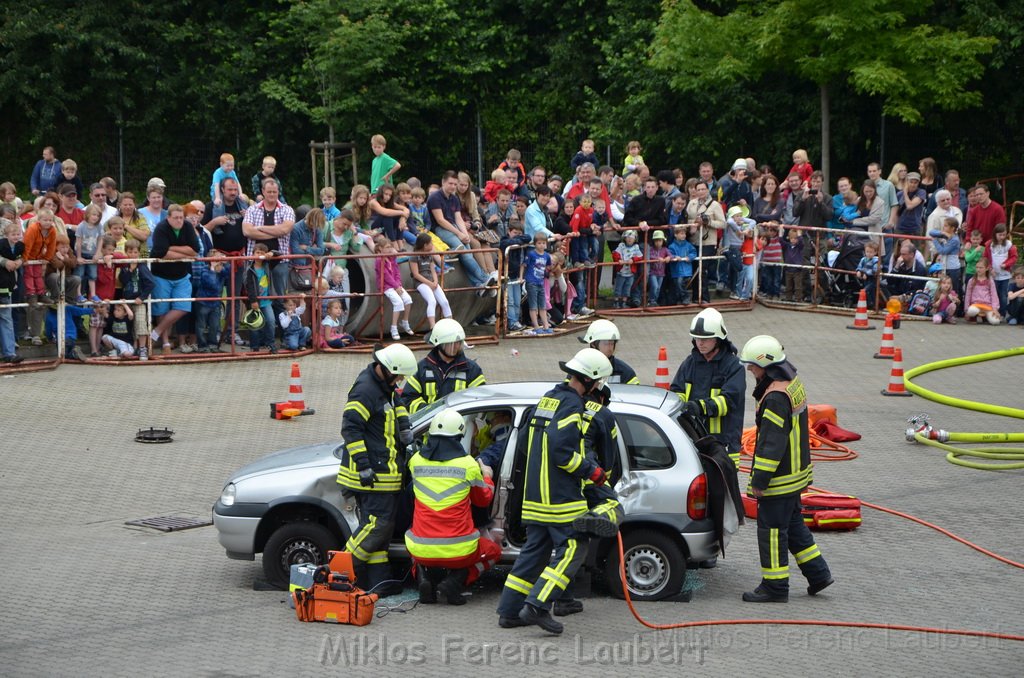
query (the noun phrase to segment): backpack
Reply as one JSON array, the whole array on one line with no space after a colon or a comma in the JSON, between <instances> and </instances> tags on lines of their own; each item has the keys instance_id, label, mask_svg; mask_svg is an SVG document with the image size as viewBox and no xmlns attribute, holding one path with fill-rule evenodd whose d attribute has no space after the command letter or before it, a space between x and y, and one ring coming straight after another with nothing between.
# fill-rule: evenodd
<instances>
[{"instance_id":1,"label":"backpack","mask_svg":"<svg viewBox=\"0 0 1024 678\"><path fill-rule=\"evenodd\" d=\"M913 293L907 305L907 313L915 315L928 315L932 302L932 298L930 294L924 291L918 291Z\"/></svg>"}]
</instances>

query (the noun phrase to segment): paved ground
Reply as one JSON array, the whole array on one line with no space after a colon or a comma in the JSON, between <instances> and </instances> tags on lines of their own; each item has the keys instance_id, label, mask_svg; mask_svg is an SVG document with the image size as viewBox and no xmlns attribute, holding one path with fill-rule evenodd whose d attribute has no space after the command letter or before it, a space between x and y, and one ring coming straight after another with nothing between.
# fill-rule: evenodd
<instances>
[{"instance_id":1,"label":"paved ground","mask_svg":"<svg viewBox=\"0 0 1024 678\"><path fill-rule=\"evenodd\" d=\"M660 674L703 671L716 675L804 673L922 675L1014 675L1024 659L1024 643L861 629L782 626L723 626L659 633L639 626L620 600L589 599L585 613L569 618L564 637L496 627L497 582L492 579L463 609L438 606L388 616L363 629L298 623L279 592L253 591L261 564L227 560L211 527L167 534L124 526L126 520L168 514L208 515L227 475L243 464L278 448L336 437L344 395L366 357L333 355L302 358L305 398L320 414L285 423L266 418L267 403L287 396L287 361L126 369L80 366L2 379L5 407L0 495L4 519L0 582L8 610L0 619L0 664L3 675L337 675L349 671L379 675L508 675L526 669L535 675ZM847 318L759 309L726 315L732 335L740 343L755 333L776 333L803 374L812 401L836 404L842 425L862 433L857 461L817 465L816 484L920 515L1020 562L1024 559L1024 537L1017 514L1023 472L989 473L953 467L937 452L903 442L905 417L926 409L939 426L953 430L1021 431L1020 422L940 407L917 398L883 398L890 363L872 359L881 333L846 331ZM866 621L1023 633L1024 574L906 520L866 510L863 528L850 534L824 533L817 538L838 582L824 596L808 598L797 584L789 605L750 606L738 598L759 579L753 526L742 528L716 570L698 572L693 602L641 604L640 613L656 622L751 618ZM896 334L908 367L932 360L1022 344L1021 329L906 323ZM473 350L491 381L556 377L556 363L580 347L572 336L549 340L518 340ZM1024 359L1018 358L931 374L920 383L948 393L1019 407ZM648 383L653 380L658 345L667 344L673 371L690 347L685 332L689 316L619 320L625 339L620 353ZM146 446L131 442L137 428L168 425L177 432L173 445Z\"/></svg>"}]
</instances>

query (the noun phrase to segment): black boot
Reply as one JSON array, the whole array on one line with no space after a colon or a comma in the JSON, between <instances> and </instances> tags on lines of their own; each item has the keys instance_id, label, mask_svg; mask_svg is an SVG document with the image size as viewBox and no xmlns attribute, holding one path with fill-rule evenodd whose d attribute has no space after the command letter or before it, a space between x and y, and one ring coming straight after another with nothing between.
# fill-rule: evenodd
<instances>
[{"instance_id":1,"label":"black boot","mask_svg":"<svg viewBox=\"0 0 1024 678\"><path fill-rule=\"evenodd\" d=\"M448 574L437 586L437 591L445 597L446 602L450 605L464 605L467 601L462 595L463 590L468 574L468 570L464 569L449 570Z\"/></svg>"},{"instance_id":2,"label":"black boot","mask_svg":"<svg viewBox=\"0 0 1024 678\"><path fill-rule=\"evenodd\" d=\"M561 634L565 627L559 622L553 619L548 610L537 607L529 603L525 603L519 614L520 620L528 624L538 625L544 630L550 633L557 635Z\"/></svg>"},{"instance_id":3,"label":"black boot","mask_svg":"<svg viewBox=\"0 0 1024 678\"><path fill-rule=\"evenodd\" d=\"M423 604L433 604L437 602L437 593L431 580L428 573L427 568L417 565L417 584L419 592L419 602Z\"/></svg>"},{"instance_id":4,"label":"black boot","mask_svg":"<svg viewBox=\"0 0 1024 678\"><path fill-rule=\"evenodd\" d=\"M574 519L572 525L574 530L604 538L610 538L615 536L618 532L618 525L609 519L588 512Z\"/></svg>"},{"instance_id":5,"label":"black boot","mask_svg":"<svg viewBox=\"0 0 1024 678\"><path fill-rule=\"evenodd\" d=\"M742 598L744 602L764 603L771 602L784 603L788 602L788 594L781 594L773 593L759 586L753 591L743 593Z\"/></svg>"},{"instance_id":6,"label":"black boot","mask_svg":"<svg viewBox=\"0 0 1024 678\"><path fill-rule=\"evenodd\" d=\"M834 579L829 575L825 580L815 583L810 584L807 589L809 595L814 596L829 586L834 583Z\"/></svg>"},{"instance_id":7,"label":"black boot","mask_svg":"<svg viewBox=\"0 0 1024 678\"><path fill-rule=\"evenodd\" d=\"M554 603L552 613L557 616L566 616L578 613L583 611L583 604L581 601L574 598L568 599L559 599Z\"/></svg>"}]
</instances>

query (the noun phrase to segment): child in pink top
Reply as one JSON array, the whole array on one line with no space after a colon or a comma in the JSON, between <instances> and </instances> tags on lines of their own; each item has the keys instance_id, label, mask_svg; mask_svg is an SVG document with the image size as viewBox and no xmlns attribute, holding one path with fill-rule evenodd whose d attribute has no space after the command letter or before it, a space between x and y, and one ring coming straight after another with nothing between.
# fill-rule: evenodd
<instances>
[{"instance_id":1,"label":"child in pink top","mask_svg":"<svg viewBox=\"0 0 1024 678\"><path fill-rule=\"evenodd\" d=\"M408 293L403 287L401 276L396 259L397 251L392 243L385 238L379 238L376 242L376 253L384 255L376 259L375 264L378 286L381 291L393 305L392 321L390 331L392 339L396 341L400 340L399 327L410 336L414 334L409 322L412 303L412 299ZM399 324L399 315L403 318Z\"/></svg>"},{"instance_id":2,"label":"child in pink top","mask_svg":"<svg viewBox=\"0 0 1024 678\"><path fill-rule=\"evenodd\" d=\"M996 325L1000 323L1000 317L997 309L999 303L995 283L991 274L991 264L987 258L983 257L977 261L974 277L968 283L965 296L965 316L970 321L980 322L983 316L989 324Z\"/></svg>"}]
</instances>

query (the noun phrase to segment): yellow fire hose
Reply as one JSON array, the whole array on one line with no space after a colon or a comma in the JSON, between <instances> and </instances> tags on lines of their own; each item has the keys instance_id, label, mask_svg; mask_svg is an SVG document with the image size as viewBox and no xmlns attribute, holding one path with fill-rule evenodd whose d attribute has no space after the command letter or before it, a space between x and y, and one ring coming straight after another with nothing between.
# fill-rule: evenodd
<instances>
[{"instance_id":1,"label":"yellow fire hose","mask_svg":"<svg viewBox=\"0 0 1024 678\"><path fill-rule=\"evenodd\" d=\"M954 447L947 442L968 443L993 443L1024 442L1024 433L949 432L931 427L928 415L923 413L909 417L906 435L908 441L914 441L946 451L946 460L952 463L969 468L983 470L1011 470L1024 468L1024 447ZM1024 355L1024 347L1020 347L931 362L905 371L904 380L907 390L929 400L953 407L1020 419L1024 419L1024 409L1008 407L951 397L931 391L913 383L912 379L933 371L998 359ZM987 461L972 461L963 457L982 459Z\"/></svg>"}]
</instances>

